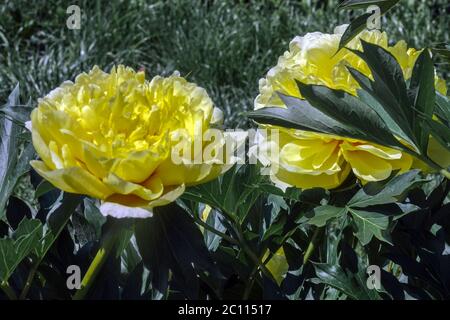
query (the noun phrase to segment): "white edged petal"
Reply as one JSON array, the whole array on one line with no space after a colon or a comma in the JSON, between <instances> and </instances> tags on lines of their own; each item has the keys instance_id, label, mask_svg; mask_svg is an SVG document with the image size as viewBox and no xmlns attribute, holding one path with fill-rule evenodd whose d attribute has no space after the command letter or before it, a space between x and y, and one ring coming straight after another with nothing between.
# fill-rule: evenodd
<instances>
[{"instance_id":1,"label":"white edged petal","mask_svg":"<svg viewBox=\"0 0 450 320\"><path fill-rule=\"evenodd\" d=\"M103 202L100 207L100 212L105 216L111 216L115 218L148 218L153 216L153 212L149 211L149 210L137 207L130 207L110 202Z\"/></svg>"}]
</instances>

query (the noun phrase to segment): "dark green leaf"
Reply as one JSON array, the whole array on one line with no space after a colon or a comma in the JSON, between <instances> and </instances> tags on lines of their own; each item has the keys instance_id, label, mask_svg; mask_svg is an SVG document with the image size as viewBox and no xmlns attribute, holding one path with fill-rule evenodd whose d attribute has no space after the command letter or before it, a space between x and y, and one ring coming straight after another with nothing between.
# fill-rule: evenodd
<instances>
[{"instance_id":1,"label":"dark green leaf","mask_svg":"<svg viewBox=\"0 0 450 320\"><path fill-rule=\"evenodd\" d=\"M101 229L104 224L106 221L106 217L102 215L100 211L96 205L95 204L94 200L85 197L84 202L84 215L87 221L94 227L97 237L99 237L101 233Z\"/></svg>"},{"instance_id":2,"label":"dark green leaf","mask_svg":"<svg viewBox=\"0 0 450 320\"><path fill-rule=\"evenodd\" d=\"M432 59L429 50L424 49L416 61L413 71L409 89L412 97L412 102L415 109L422 113L427 117L431 118L433 114L435 103L435 92L434 81L435 73ZM427 154L427 149L429 137L429 131L427 126L423 126L422 121L416 118L414 124L415 135L417 138L423 154Z\"/></svg>"},{"instance_id":3,"label":"dark green leaf","mask_svg":"<svg viewBox=\"0 0 450 320\"><path fill-rule=\"evenodd\" d=\"M64 227L70 217L75 210L81 202L84 197L76 194L67 193L63 193L59 201L56 202L51 209L47 218L51 231L55 234L59 234L62 227Z\"/></svg>"},{"instance_id":4,"label":"dark green leaf","mask_svg":"<svg viewBox=\"0 0 450 320\"><path fill-rule=\"evenodd\" d=\"M38 198L51 191L55 189L55 187L49 182L45 180L42 180L40 184L38 186L35 191L35 197Z\"/></svg>"},{"instance_id":5,"label":"dark green leaf","mask_svg":"<svg viewBox=\"0 0 450 320\"><path fill-rule=\"evenodd\" d=\"M198 280L197 276L201 270L217 276L221 275L214 263L204 242L203 237L193 220L186 212L175 203L162 207L158 207L154 209L154 217L137 221L135 225L137 246L142 257L145 265L152 272L152 282L157 290L163 294L166 290L168 286L168 273L170 269L186 294L189 298L195 298L198 293Z\"/></svg>"},{"instance_id":6,"label":"dark green leaf","mask_svg":"<svg viewBox=\"0 0 450 320\"><path fill-rule=\"evenodd\" d=\"M399 148L400 144L390 131L379 115L359 99L343 91L330 89L324 86L308 85L298 83L301 94L310 102L312 106L329 116L343 124L348 128L357 133L360 139L369 141L388 146Z\"/></svg>"},{"instance_id":7,"label":"dark green leaf","mask_svg":"<svg viewBox=\"0 0 450 320\"><path fill-rule=\"evenodd\" d=\"M11 196L8 201L8 205L6 211L6 217L9 224L11 228L15 230L24 218L32 219L32 212L30 206L24 201L14 196Z\"/></svg>"},{"instance_id":8,"label":"dark green leaf","mask_svg":"<svg viewBox=\"0 0 450 320\"><path fill-rule=\"evenodd\" d=\"M211 209L211 210L205 222L216 230L223 233L226 231L226 227L222 221L224 219L222 215L215 209ZM219 235L205 229L204 234L205 242L208 250L212 251L216 251L222 239Z\"/></svg>"},{"instance_id":9,"label":"dark green leaf","mask_svg":"<svg viewBox=\"0 0 450 320\"><path fill-rule=\"evenodd\" d=\"M372 16L372 13L363 13L363 14L357 17L353 20L350 23L343 34L340 40L338 50L341 50L359 34L367 27L367 23L368 19Z\"/></svg>"},{"instance_id":10,"label":"dark green leaf","mask_svg":"<svg viewBox=\"0 0 450 320\"><path fill-rule=\"evenodd\" d=\"M8 118L13 121L18 123L19 125L23 126L26 122L30 120L30 115L32 108L28 106L9 106L1 108L0 109L0 115L4 114L2 115L7 118Z\"/></svg>"},{"instance_id":11,"label":"dark green leaf","mask_svg":"<svg viewBox=\"0 0 450 320\"><path fill-rule=\"evenodd\" d=\"M394 136L401 138L408 143L413 146L415 145L414 141L407 135L391 117L378 100L374 98L372 94L363 89L357 90L357 95L363 102L374 110L383 120L386 125ZM355 78L358 77L359 81L365 81L370 84L370 79L366 77L354 69L348 68L349 70Z\"/></svg>"},{"instance_id":12,"label":"dark green leaf","mask_svg":"<svg viewBox=\"0 0 450 320\"><path fill-rule=\"evenodd\" d=\"M65 193L61 193L60 197L56 201L51 208L47 217L47 223L45 226L45 233L43 239L40 243L36 248L35 253L39 258L43 258L56 240L66 225L72 215L78 206L81 202L83 198L82 196L73 194Z\"/></svg>"},{"instance_id":13,"label":"dark green leaf","mask_svg":"<svg viewBox=\"0 0 450 320\"><path fill-rule=\"evenodd\" d=\"M43 231L41 221L33 219L31 220L27 219L23 219L14 233L11 238L0 239L0 282L7 281L19 264L39 243Z\"/></svg>"},{"instance_id":14,"label":"dark green leaf","mask_svg":"<svg viewBox=\"0 0 450 320\"><path fill-rule=\"evenodd\" d=\"M34 155L34 150L31 144L25 144L24 149L20 153L20 147L23 143L20 138L22 127L10 119L0 114L0 221L4 216L6 203L14 188L18 180L29 168L29 162ZM17 85L8 98L8 102L4 108L12 107L19 104L19 85Z\"/></svg>"},{"instance_id":15,"label":"dark green leaf","mask_svg":"<svg viewBox=\"0 0 450 320\"><path fill-rule=\"evenodd\" d=\"M394 203L402 200L406 195L408 191L422 183L428 180L421 178L419 170L413 170L394 177L384 185L380 185L380 183L369 183L357 192L346 205L353 208L362 208L381 204Z\"/></svg>"},{"instance_id":16,"label":"dark green leaf","mask_svg":"<svg viewBox=\"0 0 450 320\"><path fill-rule=\"evenodd\" d=\"M219 209L225 214L237 216L242 222L257 199L265 190L259 187L260 183L268 178L260 174L260 167L255 165L236 165L219 178L207 183L191 187L181 196L185 199L207 204L214 208Z\"/></svg>"},{"instance_id":17,"label":"dark green leaf","mask_svg":"<svg viewBox=\"0 0 450 320\"><path fill-rule=\"evenodd\" d=\"M435 102L436 104L435 111L437 115L438 116L444 121L446 121L449 125L450 123L450 99L447 97L443 95L438 92L436 92Z\"/></svg>"},{"instance_id":18,"label":"dark green leaf","mask_svg":"<svg viewBox=\"0 0 450 320\"><path fill-rule=\"evenodd\" d=\"M260 109L249 113L249 117L253 119L259 123L275 125L283 127L303 130L308 131L313 131L321 133L332 133L344 136L355 136L357 133L346 128L341 124L332 118L310 105L310 103L297 97L288 96L278 93L285 104L287 108L281 108L277 107Z\"/></svg>"},{"instance_id":19,"label":"dark green leaf","mask_svg":"<svg viewBox=\"0 0 450 320\"><path fill-rule=\"evenodd\" d=\"M389 243L388 239L383 236L382 231L387 229L389 225L389 217L379 213L360 210L349 208L349 212L351 213L356 226L356 235L363 245L366 245L372 240L373 236L377 237L378 239Z\"/></svg>"},{"instance_id":20,"label":"dark green leaf","mask_svg":"<svg viewBox=\"0 0 450 320\"><path fill-rule=\"evenodd\" d=\"M331 219L340 217L346 213L346 209L345 208L341 208L328 205L323 205L325 206L319 206L313 209L313 214L314 214L307 222L318 227L322 227L323 226Z\"/></svg>"},{"instance_id":21,"label":"dark green leaf","mask_svg":"<svg viewBox=\"0 0 450 320\"><path fill-rule=\"evenodd\" d=\"M423 125L427 128L430 133L439 143L440 144L449 151L450 151L450 128L447 126L439 122L432 119L419 114L419 116L423 121Z\"/></svg>"},{"instance_id":22,"label":"dark green leaf","mask_svg":"<svg viewBox=\"0 0 450 320\"><path fill-rule=\"evenodd\" d=\"M359 300L368 300L375 297L368 295L367 288L364 288L363 285L357 285L358 281L356 280L354 275L348 274L338 265L332 265L324 263L314 263L315 272L318 278L321 282L330 286L340 291L352 299Z\"/></svg>"},{"instance_id":23,"label":"dark green leaf","mask_svg":"<svg viewBox=\"0 0 450 320\"><path fill-rule=\"evenodd\" d=\"M393 56L383 48L361 40L363 46L364 52L353 50L352 51L366 62L371 71L374 81L369 80L363 75L353 69L348 69L359 85L376 99L392 119L411 141L416 141L415 137L412 130L413 118L413 112L408 98L406 85L401 67Z\"/></svg>"},{"instance_id":24,"label":"dark green leaf","mask_svg":"<svg viewBox=\"0 0 450 320\"><path fill-rule=\"evenodd\" d=\"M368 19L374 14L370 12L366 12L352 21L351 22L342 36L339 45L339 50L343 48L354 38L361 32L366 28ZM343 9L347 9L364 8L370 5L379 5L381 15L383 15L399 2L399 0L374 0L372 1L368 0L362 1L352 0L348 0L350 1L345 1L339 6Z\"/></svg>"}]
</instances>

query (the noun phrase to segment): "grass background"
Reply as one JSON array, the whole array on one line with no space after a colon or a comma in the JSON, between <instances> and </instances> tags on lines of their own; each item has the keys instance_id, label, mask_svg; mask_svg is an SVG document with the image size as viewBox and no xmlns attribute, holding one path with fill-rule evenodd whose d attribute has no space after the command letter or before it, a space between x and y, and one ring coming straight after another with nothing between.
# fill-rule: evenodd
<instances>
[{"instance_id":1,"label":"grass background","mask_svg":"<svg viewBox=\"0 0 450 320\"><path fill-rule=\"evenodd\" d=\"M225 111L226 125L244 127L248 125L244 112L252 108L253 100L258 90L258 81L277 60L286 49L290 40L296 35L314 31L332 32L335 26L349 21L357 12L341 12L336 9L339 0L299 0L295 1L265 0L257 1L217 0L115 1L98 0L72 1L58 1L0 0L0 105L4 103L10 91L19 81L23 100L31 97L33 103L62 82L90 69L96 64L106 71L114 64L124 64L137 68L145 68L148 75L169 74L176 70L207 89L216 105ZM437 42L449 42L450 16L450 6L448 0L401 0L400 4L383 19L383 29L389 32L391 40L406 39L411 46L420 47ZM67 7L72 4L80 5L82 13L81 30L70 30L66 27ZM448 72L448 65L442 69Z\"/></svg>"}]
</instances>

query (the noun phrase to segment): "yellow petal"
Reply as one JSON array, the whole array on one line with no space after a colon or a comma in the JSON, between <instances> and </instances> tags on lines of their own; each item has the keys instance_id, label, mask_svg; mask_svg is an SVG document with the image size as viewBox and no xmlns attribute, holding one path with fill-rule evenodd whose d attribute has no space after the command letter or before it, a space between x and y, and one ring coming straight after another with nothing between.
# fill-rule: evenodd
<instances>
[{"instance_id":1,"label":"yellow petal","mask_svg":"<svg viewBox=\"0 0 450 320\"><path fill-rule=\"evenodd\" d=\"M450 165L450 152L432 137L430 137L428 148L427 152L431 159L443 168L448 168Z\"/></svg>"},{"instance_id":2,"label":"yellow petal","mask_svg":"<svg viewBox=\"0 0 450 320\"><path fill-rule=\"evenodd\" d=\"M98 179L87 171L80 167L74 167L62 169L52 170L45 165L43 161L31 161L30 164L40 175L51 183L56 187L67 192L88 195L100 199L105 199L114 192Z\"/></svg>"},{"instance_id":3,"label":"yellow petal","mask_svg":"<svg viewBox=\"0 0 450 320\"><path fill-rule=\"evenodd\" d=\"M277 172L271 177L276 185L280 181L299 188L306 189L312 188L319 187L327 189L332 189L337 187L344 182L348 175L350 171L350 166L344 164L344 167L339 171L333 174L313 174L305 174L289 171L282 167L278 168Z\"/></svg>"},{"instance_id":4,"label":"yellow petal","mask_svg":"<svg viewBox=\"0 0 450 320\"><path fill-rule=\"evenodd\" d=\"M163 193L164 189L162 182L160 178L156 176L146 181L145 185L136 184L122 179L111 172L107 177L103 179L104 184L107 186L117 194L126 195L134 195L148 201L153 200L160 196Z\"/></svg>"},{"instance_id":5,"label":"yellow petal","mask_svg":"<svg viewBox=\"0 0 450 320\"><path fill-rule=\"evenodd\" d=\"M393 169L391 164L387 161L368 152L362 151L352 151L343 149L343 154L345 158L351 166L354 173L357 177L366 181L378 181L383 180L387 178L391 175Z\"/></svg>"},{"instance_id":6,"label":"yellow petal","mask_svg":"<svg viewBox=\"0 0 450 320\"><path fill-rule=\"evenodd\" d=\"M185 185L183 184L181 185L173 188L169 187L165 188L165 192L162 196L155 200L151 201L148 203L148 207L151 208L159 206L163 206L170 203L174 201L184 193L185 189Z\"/></svg>"}]
</instances>

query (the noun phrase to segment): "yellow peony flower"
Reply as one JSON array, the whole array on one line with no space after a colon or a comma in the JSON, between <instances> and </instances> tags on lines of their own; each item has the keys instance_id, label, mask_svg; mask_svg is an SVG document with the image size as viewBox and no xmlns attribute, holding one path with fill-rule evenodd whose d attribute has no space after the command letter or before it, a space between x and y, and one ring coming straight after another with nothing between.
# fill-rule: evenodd
<instances>
[{"instance_id":1,"label":"yellow peony flower","mask_svg":"<svg viewBox=\"0 0 450 320\"><path fill-rule=\"evenodd\" d=\"M119 66L106 73L95 67L89 72L79 75L74 82L66 82L39 101L38 106L31 114L33 144L42 161L32 161L31 165L40 175L57 187L67 192L87 195L102 200L101 213L118 217L143 217L151 215L151 208L164 205L173 201L182 194L186 186L205 182L220 175L224 167L217 159L199 163L172 163L171 150L175 143L174 137L182 135L191 144L220 117L220 112L215 109L205 90L175 74L166 78L156 76L149 83L142 72L137 72L123 66Z\"/></svg>"},{"instance_id":2,"label":"yellow peony flower","mask_svg":"<svg viewBox=\"0 0 450 320\"><path fill-rule=\"evenodd\" d=\"M278 146L279 156L271 159L271 168L276 168L271 175L272 180L283 189L289 186L295 186L301 188L323 187L328 189L337 187L345 180L351 170L363 183L387 179L395 169L401 172L409 170L413 164L413 157L396 150L371 143L329 135L275 127L280 130ZM335 89L339 89L355 95L359 86L347 70L345 66L351 66L367 76L371 76L370 70L364 61L348 50L344 49L336 53L340 39L347 26L336 27L335 34L309 33L302 37L296 37L290 42L289 50L280 57L277 65L270 70L265 78L260 80L259 85L260 94L255 98L255 109L267 107L286 107L276 92L302 98L295 80L309 84L323 85ZM406 79L410 78L416 60L421 51L407 47L403 40L389 47L386 33L375 30L363 32L347 46L353 49L363 50L359 39L381 46L393 54L400 64ZM436 87L441 93L446 94L446 83L436 76ZM269 136L264 143L269 144L277 143Z\"/></svg>"}]
</instances>

